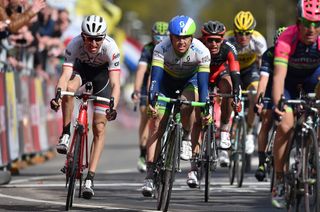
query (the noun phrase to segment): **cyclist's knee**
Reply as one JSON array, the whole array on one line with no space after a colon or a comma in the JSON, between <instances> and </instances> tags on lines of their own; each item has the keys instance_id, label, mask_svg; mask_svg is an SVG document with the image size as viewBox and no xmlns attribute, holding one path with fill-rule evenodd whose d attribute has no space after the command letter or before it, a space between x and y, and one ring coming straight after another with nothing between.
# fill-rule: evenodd
<instances>
[{"instance_id":1,"label":"cyclist's knee","mask_svg":"<svg viewBox=\"0 0 320 212\"><path fill-rule=\"evenodd\" d=\"M93 123L93 132L96 134L103 134L105 130L106 121L98 120L94 120Z\"/></svg>"}]
</instances>

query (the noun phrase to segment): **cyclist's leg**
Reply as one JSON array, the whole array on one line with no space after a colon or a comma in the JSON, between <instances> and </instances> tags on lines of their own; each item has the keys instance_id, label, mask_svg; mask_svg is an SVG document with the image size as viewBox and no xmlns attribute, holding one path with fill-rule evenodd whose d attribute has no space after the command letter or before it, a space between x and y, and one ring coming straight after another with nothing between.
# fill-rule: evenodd
<instances>
[{"instance_id":1,"label":"cyclist's leg","mask_svg":"<svg viewBox=\"0 0 320 212\"><path fill-rule=\"evenodd\" d=\"M146 161L145 163L146 155L146 146L148 135L148 124L147 107L147 103L146 98L142 98L140 101L140 114L139 133L139 143L140 155L138 161L138 170L143 172L146 171ZM146 86L143 86L141 90L141 95L147 95L147 90Z\"/></svg>"},{"instance_id":2,"label":"cyclist's leg","mask_svg":"<svg viewBox=\"0 0 320 212\"><path fill-rule=\"evenodd\" d=\"M266 156L265 152L268 140L268 135L270 130L272 126L272 117L273 111L270 109L264 109L261 113L261 126L260 131L258 135L258 151L259 163L257 171L256 169L255 177L256 177L258 181L262 181L265 177L265 164Z\"/></svg>"},{"instance_id":3,"label":"cyclist's leg","mask_svg":"<svg viewBox=\"0 0 320 212\"><path fill-rule=\"evenodd\" d=\"M294 122L294 117L293 113L292 108L288 107L287 106L285 115L282 117L281 121L277 127L274 143L273 149L274 161L274 168L276 177L272 194L272 204L277 207L284 207L284 176L285 166L286 154L288 150L288 142L291 135ZM294 93L285 88L284 94L287 100L294 96Z\"/></svg>"},{"instance_id":4,"label":"cyclist's leg","mask_svg":"<svg viewBox=\"0 0 320 212\"><path fill-rule=\"evenodd\" d=\"M70 134L71 134L70 130L73 108L74 110L74 98L69 96L64 96L62 100L62 104L61 105L62 109L63 121L63 128L61 136L60 136L58 145L56 147L58 153L62 154L66 154L66 153L68 149L70 138ZM80 87L81 83L81 78L79 75L73 74L67 85L67 91L74 92Z\"/></svg>"},{"instance_id":5,"label":"cyclist's leg","mask_svg":"<svg viewBox=\"0 0 320 212\"><path fill-rule=\"evenodd\" d=\"M254 107L255 103L254 100L255 95L249 93L247 96L249 101L248 100L249 107L248 105L247 119L246 117L247 126L246 147L246 153L248 154L252 154L254 150L254 141L253 130L255 118ZM241 70L242 74L241 73L242 88L249 91L256 91L258 86L259 78L259 70L258 70L256 65L251 66L245 70Z\"/></svg>"}]
</instances>

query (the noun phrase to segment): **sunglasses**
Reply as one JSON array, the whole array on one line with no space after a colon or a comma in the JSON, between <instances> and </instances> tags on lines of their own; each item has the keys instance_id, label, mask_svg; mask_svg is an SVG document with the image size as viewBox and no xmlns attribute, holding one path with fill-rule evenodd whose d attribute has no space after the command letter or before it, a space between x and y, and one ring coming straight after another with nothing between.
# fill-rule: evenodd
<instances>
[{"instance_id":1,"label":"sunglasses","mask_svg":"<svg viewBox=\"0 0 320 212\"><path fill-rule=\"evenodd\" d=\"M243 36L248 36L252 34L252 31L236 31L235 30L236 34Z\"/></svg>"},{"instance_id":2,"label":"sunglasses","mask_svg":"<svg viewBox=\"0 0 320 212\"><path fill-rule=\"evenodd\" d=\"M101 42L105 37L96 37L84 36L85 40L90 41L88 42L93 42L93 41L97 42Z\"/></svg>"},{"instance_id":3,"label":"sunglasses","mask_svg":"<svg viewBox=\"0 0 320 212\"><path fill-rule=\"evenodd\" d=\"M312 26L316 28L319 28L320 26L320 21L310 21L304 18L299 18L300 24L301 22L303 26L307 28L310 28Z\"/></svg>"},{"instance_id":4,"label":"sunglasses","mask_svg":"<svg viewBox=\"0 0 320 212\"><path fill-rule=\"evenodd\" d=\"M207 38L207 42L211 43L215 42L216 43L220 43L224 40L221 38Z\"/></svg>"}]
</instances>

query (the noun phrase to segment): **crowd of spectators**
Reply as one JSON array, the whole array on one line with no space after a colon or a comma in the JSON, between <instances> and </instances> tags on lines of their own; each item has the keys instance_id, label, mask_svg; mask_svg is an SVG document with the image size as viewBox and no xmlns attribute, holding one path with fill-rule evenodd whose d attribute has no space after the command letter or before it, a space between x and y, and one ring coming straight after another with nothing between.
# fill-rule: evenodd
<instances>
[{"instance_id":1,"label":"crowd of spectators","mask_svg":"<svg viewBox=\"0 0 320 212\"><path fill-rule=\"evenodd\" d=\"M69 14L67 10L54 8L47 4L45 0L0 0L0 35L1 43L0 48L1 54L6 56L1 58L1 61L6 63L9 67L16 71L26 70L28 68L24 60L25 55L29 55L32 60L32 70L29 70L31 74L41 77L47 80L52 76L57 76L61 62L62 55L68 40L62 39L64 33L70 24Z\"/></svg>"}]
</instances>

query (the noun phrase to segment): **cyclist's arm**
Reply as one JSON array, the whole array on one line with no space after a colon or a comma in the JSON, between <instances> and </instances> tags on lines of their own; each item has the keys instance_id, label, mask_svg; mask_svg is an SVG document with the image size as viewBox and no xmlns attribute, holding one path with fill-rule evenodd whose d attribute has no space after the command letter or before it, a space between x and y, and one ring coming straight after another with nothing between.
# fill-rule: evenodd
<instances>
[{"instance_id":1,"label":"cyclist's arm","mask_svg":"<svg viewBox=\"0 0 320 212\"><path fill-rule=\"evenodd\" d=\"M119 102L120 94L120 70L111 70L109 73L110 84L111 90L111 97L115 98L114 99L114 107L112 108L116 109Z\"/></svg>"},{"instance_id":2,"label":"cyclist's arm","mask_svg":"<svg viewBox=\"0 0 320 212\"><path fill-rule=\"evenodd\" d=\"M64 64L62 68L62 73L58 81L57 88L61 88L62 91L65 91L67 88L68 81L69 81L72 75L73 71L73 66L69 64Z\"/></svg>"},{"instance_id":3,"label":"cyclist's arm","mask_svg":"<svg viewBox=\"0 0 320 212\"><path fill-rule=\"evenodd\" d=\"M134 91L136 92L140 92L141 90L141 89L143 82L144 76L147 71L148 65L146 62L139 62L138 67L136 73L135 81L134 86Z\"/></svg>"},{"instance_id":4,"label":"cyclist's arm","mask_svg":"<svg viewBox=\"0 0 320 212\"><path fill-rule=\"evenodd\" d=\"M231 47L230 50L227 55L227 61L229 66L231 81L232 79L233 90L233 94L239 95L241 81L240 76L240 67L239 62L237 58L237 54L236 50L234 46L228 42L226 43Z\"/></svg>"},{"instance_id":5,"label":"cyclist's arm","mask_svg":"<svg viewBox=\"0 0 320 212\"><path fill-rule=\"evenodd\" d=\"M208 87L209 77L209 73L207 72L198 72L198 83L199 97L199 101L202 102L206 102L207 96L208 98Z\"/></svg>"},{"instance_id":6,"label":"cyclist's arm","mask_svg":"<svg viewBox=\"0 0 320 212\"><path fill-rule=\"evenodd\" d=\"M150 94L149 99L152 101L156 92L159 92L160 88L160 82L161 82L163 78L164 72L163 68L162 68L158 66L152 66L151 75L151 81L149 91L150 89L149 96Z\"/></svg>"},{"instance_id":7,"label":"cyclist's arm","mask_svg":"<svg viewBox=\"0 0 320 212\"><path fill-rule=\"evenodd\" d=\"M268 83L269 77L269 75L265 75L261 73L260 75L258 87L257 92L258 95L255 95L255 102L258 102L258 100L260 93L263 93L263 97L265 94L266 88Z\"/></svg>"}]
</instances>

